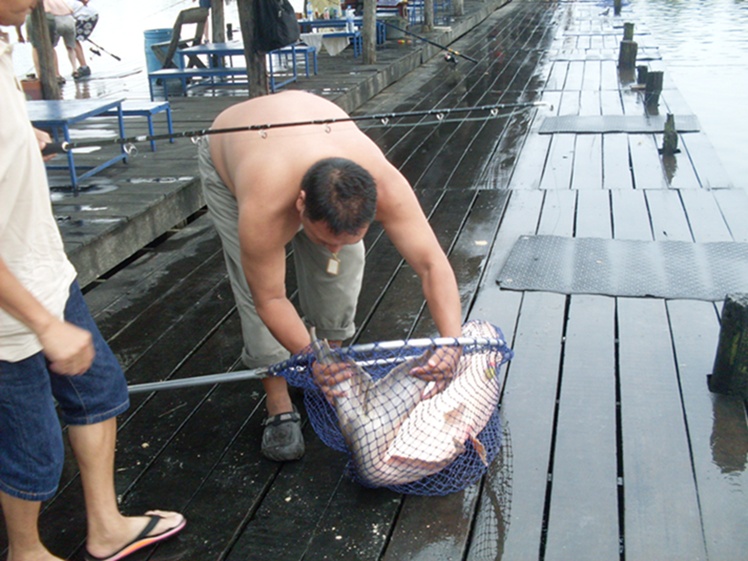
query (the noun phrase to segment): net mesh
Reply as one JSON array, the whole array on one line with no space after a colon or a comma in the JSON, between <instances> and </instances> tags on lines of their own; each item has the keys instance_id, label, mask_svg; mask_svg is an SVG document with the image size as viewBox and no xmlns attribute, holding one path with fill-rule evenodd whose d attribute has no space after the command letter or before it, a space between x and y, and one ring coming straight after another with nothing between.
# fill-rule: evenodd
<instances>
[{"instance_id":1,"label":"net mesh","mask_svg":"<svg viewBox=\"0 0 748 561\"><path fill-rule=\"evenodd\" d=\"M513 356L498 328L486 322L474 321L463 325L463 337L449 344L443 339L376 343L332 350L323 340L313 343L317 368L335 372L344 370L352 373L351 377L335 385L336 396L329 400L314 382L311 373L311 361L286 368L277 374L284 376L290 384L304 389L304 401L308 416L316 433L325 444L348 455L347 474L360 484L369 487L385 487L400 493L422 495L443 495L464 489L482 477L502 446L502 431L499 402L503 381L501 365ZM461 352L454 376L447 387L434 395L429 395L434 385L411 374L428 363L432 367L458 348Z\"/></svg>"}]
</instances>

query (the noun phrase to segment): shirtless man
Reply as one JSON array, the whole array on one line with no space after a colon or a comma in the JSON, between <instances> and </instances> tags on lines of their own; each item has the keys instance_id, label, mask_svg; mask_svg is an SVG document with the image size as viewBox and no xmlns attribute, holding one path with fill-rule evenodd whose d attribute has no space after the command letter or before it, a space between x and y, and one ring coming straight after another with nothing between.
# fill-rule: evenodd
<instances>
[{"instance_id":1,"label":"shirtless man","mask_svg":"<svg viewBox=\"0 0 748 561\"><path fill-rule=\"evenodd\" d=\"M311 343L308 326L313 324L319 337L338 342L355 334L354 317L363 275L364 259L363 238L373 220L379 221L393 244L421 279L425 298L441 337L461 336L461 306L454 273L426 218L408 181L385 157L381 150L351 121L329 124L296 126L204 136L199 143L199 164L207 206L222 240L229 274L241 319L244 343L243 361L249 368L273 364L302 351ZM288 91L244 101L223 111L212 124L213 129L349 117L336 104L307 92ZM305 452L298 414L291 403L285 380L281 376L263 379L268 417L264 422L262 453L275 461L298 459ZM445 350L448 360L435 356L429 364L413 374L444 386L454 371L456 354ZM293 244L303 321L286 293L286 245ZM344 372L333 379L323 379L315 373L315 379L326 393L348 373Z\"/></svg>"}]
</instances>

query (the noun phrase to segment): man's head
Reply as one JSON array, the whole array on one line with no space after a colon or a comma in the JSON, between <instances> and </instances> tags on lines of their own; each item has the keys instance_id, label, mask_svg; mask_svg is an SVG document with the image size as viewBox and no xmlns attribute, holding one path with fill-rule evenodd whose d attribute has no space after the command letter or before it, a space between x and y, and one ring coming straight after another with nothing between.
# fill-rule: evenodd
<instances>
[{"instance_id":1,"label":"man's head","mask_svg":"<svg viewBox=\"0 0 748 561\"><path fill-rule=\"evenodd\" d=\"M32 11L38 0L0 0L0 25L9 26L22 25L25 21L27 15Z\"/></svg>"},{"instance_id":2,"label":"man's head","mask_svg":"<svg viewBox=\"0 0 748 561\"><path fill-rule=\"evenodd\" d=\"M312 222L324 222L331 233L335 235L357 235L366 230L374 219L376 211L376 185L374 179L364 168L349 160L341 158L330 158L321 160L312 166L303 177L301 187L302 193L301 198L303 217Z\"/></svg>"}]
</instances>

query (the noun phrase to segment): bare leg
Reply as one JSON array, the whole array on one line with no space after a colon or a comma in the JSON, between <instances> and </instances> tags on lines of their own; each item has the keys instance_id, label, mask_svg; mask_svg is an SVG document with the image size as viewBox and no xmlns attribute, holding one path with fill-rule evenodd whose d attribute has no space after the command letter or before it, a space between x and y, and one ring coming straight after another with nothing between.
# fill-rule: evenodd
<instances>
[{"instance_id":1,"label":"bare leg","mask_svg":"<svg viewBox=\"0 0 748 561\"><path fill-rule=\"evenodd\" d=\"M148 522L148 517L126 517L121 514L116 499L114 483L114 461L116 433L116 418L92 425L69 426L70 441L80 468L86 507L88 528L87 549L90 554L98 557L107 556L120 549L132 540L141 532ZM176 513L152 511L164 517L149 534L156 535L176 526L182 521L183 517Z\"/></svg>"},{"instance_id":2,"label":"bare leg","mask_svg":"<svg viewBox=\"0 0 748 561\"><path fill-rule=\"evenodd\" d=\"M40 508L40 502L18 499L0 491L0 502L4 514L8 539L8 552L7 561L60 561L60 558L53 556L44 546L41 542L38 530L38 519Z\"/></svg>"},{"instance_id":3,"label":"bare leg","mask_svg":"<svg viewBox=\"0 0 748 561\"><path fill-rule=\"evenodd\" d=\"M286 381L283 377L277 376L270 376L263 379L262 382L267 396L266 401L266 407L269 416L292 411L293 407L289 394Z\"/></svg>"},{"instance_id":4,"label":"bare leg","mask_svg":"<svg viewBox=\"0 0 748 561\"><path fill-rule=\"evenodd\" d=\"M83 67L88 66L83 48L80 42L76 40L75 51L75 55L77 59L79 66Z\"/></svg>"}]
</instances>

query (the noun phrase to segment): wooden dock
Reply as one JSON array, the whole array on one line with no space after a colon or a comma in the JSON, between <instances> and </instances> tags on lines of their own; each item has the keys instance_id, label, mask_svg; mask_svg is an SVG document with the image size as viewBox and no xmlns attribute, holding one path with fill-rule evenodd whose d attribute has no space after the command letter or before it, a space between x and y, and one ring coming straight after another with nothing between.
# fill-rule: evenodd
<instances>
[{"instance_id":1,"label":"wooden dock","mask_svg":"<svg viewBox=\"0 0 748 561\"><path fill-rule=\"evenodd\" d=\"M252 381L134 395L130 410L120 418L116 487L125 512L138 513L152 507L180 510L189 520L179 537L131 559L210 560L519 560L732 561L748 558L748 428L744 401L710 393L706 385L717 347L721 301L503 290L496 281L519 236L545 235L622 240L748 243L746 185L732 186L703 132L680 133L681 152L668 159L657 154L663 138L659 133L539 133L546 117L650 114L630 76L617 70L617 56L623 21L636 21L636 5L626 6L622 17L605 14L599 2L514 0L450 45L480 61L476 65L432 59L357 109L361 114L540 100L554 106L503 111L497 119L463 119L419 126L369 128L369 133L410 180L457 274L466 319L485 319L501 327L516 356L509 365L501 406L511 440L482 482L446 497L419 497L363 488L344 477L345 457L324 446L306 423L307 455L299 462L276 464L259 455L264 410L260 383ZM121 361L131 384L240 369L240 330L218 240L207 217L199 210L179 229L166 234L87 290L86 297L101 329ZM434 335L417 279L376 226L366 235L367 265L353 343ZM58 495L43 508L42 537L56 555L79 559L85 538L84 513L72 453ZM666 73L658 112L690 113ZM175 110L178 130L206 120L213 104ZM637 34L642 60L653 68L664 68L652 36ZM187 154L164 145L178 167Z\"/></svg>"}]
</instances>

